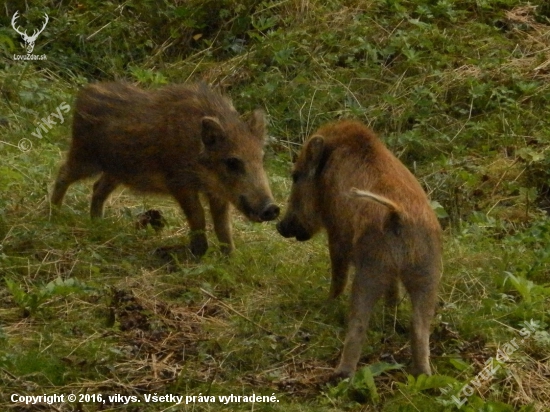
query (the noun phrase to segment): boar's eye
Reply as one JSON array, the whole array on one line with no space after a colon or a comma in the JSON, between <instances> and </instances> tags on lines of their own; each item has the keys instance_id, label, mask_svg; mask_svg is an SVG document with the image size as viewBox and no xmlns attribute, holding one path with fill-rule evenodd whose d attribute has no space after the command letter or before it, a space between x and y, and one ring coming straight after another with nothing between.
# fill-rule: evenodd
<instances>
[{"instance_id":1,"label":"boar's eye","mask_svg":"<svg viewBox=\"0 0 550 412\"><path fill-rule=\"evenodd\" d=\"M244 164L241 159L235 158L228 158L224 160L225 165L228 171L235 174L244 173L245 167L244 169Z\"/></svg>"},{"instance_id":2,"label":"boar's eye","mask_svg":"<svg viewBox=\"0 0 550 412\"><path fill-rule=\"evenodd\" d=\"M301 178L301 174L298 172L293 172L291 176L292 178L293 183L297 183L300 179Z\"/></svg>"}]
</instances>

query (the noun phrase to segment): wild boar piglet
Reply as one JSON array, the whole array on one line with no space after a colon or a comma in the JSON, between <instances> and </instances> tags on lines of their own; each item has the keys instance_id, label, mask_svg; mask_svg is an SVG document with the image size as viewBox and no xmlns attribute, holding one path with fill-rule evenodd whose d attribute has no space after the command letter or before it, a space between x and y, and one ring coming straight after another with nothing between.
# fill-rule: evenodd
<instances>
[{"instance_id":1,"label":"wild boar piglet","mask_svg":"<svg viewBox=\"0 0 550 412\"><path fill-rule=\"evenodd\" d=\"M327 231L332 275L330 296L335 298L344 290L350 264L356 268L351 290L351 311L347 333L340 362L334 373L334 377L346 377L353 374L360 357L371 313L377 300L384 295L392 305L399 300L399 280L403 283L411 298L413 313L411 321L413 374L430 374L429 353L430 323L434 314L441 271L441 228L424 191L414 176L384 145L370 129L356 121L342 121L323 126L307 141L299 154L292 173L293 184L285 216L276 226L281 236L306 241L323 228Z\"/></svg>"},{"instance_id":2,"label":"wild boar piglet","mask_svg":"<svg viewBox=\"0 0 550 412\"><path fill-rule=\"evenodd\" d=\"M76 98L70 149L66 161L61 168L54 186L51 203L59 207L69 186L76 181L96 175L101 175L94 185L91 203L91 217L102 217L104 202L116 187L123 184L138 192L168 194L176 199L187 218L190 228L190 250L196 256L202 256L208 247L205 231L205 213L198 194L203 192L208 200L215 230L224 252L229 253L234 249L229 211L231 203L250 220L256 222L274 220L279 215L279 208L274 202L263 165L264 147L266 131L264 112L256 110L246 121L242 120L229 99L214 91L203 83L188 85L174 85L148 91L123 83L99 83L85 86Z\"/></svg>"}]
</instances>

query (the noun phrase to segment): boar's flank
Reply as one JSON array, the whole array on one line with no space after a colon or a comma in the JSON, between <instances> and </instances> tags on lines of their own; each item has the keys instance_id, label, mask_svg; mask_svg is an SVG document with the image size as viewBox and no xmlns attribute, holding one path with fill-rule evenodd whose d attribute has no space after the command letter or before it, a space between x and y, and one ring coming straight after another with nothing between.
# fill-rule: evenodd
<instances>
[{"instance_id":1,"label":"boar's flank","mask_svg":"<svg viewBox=\"0 0 550 412\"><path fill-rule=\"evenodd\" d=\"M413 307L412 328L413 374L430 373L429 354L429 330L435 307L441 270L441 229L425 193L416 179L398 159L394 157L376 136L359 122L343 121L322 127L305 145L298 157L292 176L293 182L288 208L285 217L276 227L283 237L294 237L298 240L307 240L322 228L327 229L332 270L331 297L337 297L345 287L348 269L351 263L357 269L352 285L351 308L348 330L340 363L334 373L334 377L343 377L352 375L359 360L369 320L375 302L383 295L393 303L398 300L399 279L410 295Z\"/></svg>"},{"instance_id":2,"label":"boar's flank","mask_svg":"<svg viewBox=\"0 0 550 412\"><path fill-rule=\"evenodd\" d=\"M228 204L233 204L249 219L256 222L272 220L278 216L279 208L274 203L263 166L263 150L265 134L265 117L262 111L255 111L247 122L243 122L229 100L202 83L191 85L174 85L151 91L145 91L131 85L119 83L99 83L85 87L77 97L73 123L72 140L66 163L60 168L51 199L52 205L59 206L69 186L74 182L98 174L102 175L94 184L91 205L91 217L101 217L105 200L120 183L137 191L172 195L183 209L190 226L190 250L196 256L204 255L208 247L205 231L205 214L199 199L199 192L205 193L210 205L215 231L224 251L228 254L233 248Z\"/></svg>"}]
</instances>

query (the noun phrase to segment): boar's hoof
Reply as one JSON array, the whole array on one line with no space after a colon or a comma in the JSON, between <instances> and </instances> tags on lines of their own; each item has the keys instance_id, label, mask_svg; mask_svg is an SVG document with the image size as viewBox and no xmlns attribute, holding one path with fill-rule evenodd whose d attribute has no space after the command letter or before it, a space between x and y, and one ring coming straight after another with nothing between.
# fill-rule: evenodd
<instances>
[{"instance_id":1,"label":"boar's hoof","mask_svg":"<svg viewBox=\"0 0 550 412\"><path fill-rule=\"evenodd\" d=\"M192 235L190 245L189 247L190 251L195 258L199 258L203 256L206 252L208 248L208 243L205 234L195 234L197 235Z\"/></svg>"},{"instance_id":2,"label":"boar's hoof","mask_svg":"<svg viewBox=\"0 0 550 412\"><path fill-rule=\"evenodd\" d=\"M220 246L220 250L223 254L227 256L231 254L232 253L234 249L233 245L222 243Z\"/></svg>"},{"instance_id":3,"label":"boar's hoof","mask_svg":"<svg viewBox=\"0 0 550 412\"><path fill-rule=\"evenodd\" d=\"M352 377L353 373L353 371L349 371L337 369L331 373L328 379L329 383L337 383L342 380L348 378Z\"/></svg>"},{"instance_id":4,"label":"boar's hoof","mask_svg":"<svg viewBox=\"0 0 550 412\"><path fill-rule=\"evenodd\" d=\"M410 371L413 376L416 377L423 374L429 376L432 374L431 371L431 369L429 365L425 365L423 366L413 366Z\"/></svg>"}]
</instances>

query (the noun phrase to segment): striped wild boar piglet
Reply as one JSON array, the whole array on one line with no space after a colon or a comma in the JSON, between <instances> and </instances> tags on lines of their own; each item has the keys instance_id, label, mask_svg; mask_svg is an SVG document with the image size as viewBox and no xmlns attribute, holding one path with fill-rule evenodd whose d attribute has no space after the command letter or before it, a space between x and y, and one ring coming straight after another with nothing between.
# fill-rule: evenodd
<instances>
[{"instance_id":1,"label":"striped wild boar piglet","mask_svg":"<svg viewBox=\"0 0 550 412\"><path fill-rule=\"evenodd\" d=\"M199 257L205 253L208 247L205 231L205 213L198 194L204 193L209 203L215 231L225 253L231 252L234 248L230 218L230 203L252 221L258 222L274 220L279 215L279 208L274 202L263 165L266 122L264 113L257 109L246 121L242 120L229 99L212 90L204 83L189 85L174 85L148 91L123 83L97 83L84 87L76 98L71 144L67 159L60 169L51 198L52 205L59 207L69 186L80 179L100 175L93 187L91 218L102 217L104 202L118 185L123 184L138 192L168 194L175 198L183 210L190 226L190 249L193 255Z\"/></svg>"},{"instance_id":2,"label":"striped wild boar piglet","mask_svg":"<svg viewBox=\"0 0 550 412\"><path fill-rule=\"evenodd\" d=\"M390 304L398 302L400 280L411 297L413 313L411 329L413 374L430 374L429 353L430 324L434 314L441 271L441 228L422 187L412 174L383 144L370 129L355 121L343 121L323 126L306 142L297 159L292 175L293 183L286 215L276 226L282 236L304 241L323 228L327 230L332 273L330 297L335 298L345 289L349 265L356 267L351 289L351 312L341 360L332 378L346 377L353 374L360 357L371 313L377 300L384 295Z\"/></svg>"}]
</instances>

